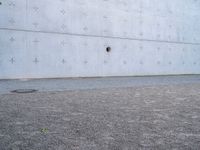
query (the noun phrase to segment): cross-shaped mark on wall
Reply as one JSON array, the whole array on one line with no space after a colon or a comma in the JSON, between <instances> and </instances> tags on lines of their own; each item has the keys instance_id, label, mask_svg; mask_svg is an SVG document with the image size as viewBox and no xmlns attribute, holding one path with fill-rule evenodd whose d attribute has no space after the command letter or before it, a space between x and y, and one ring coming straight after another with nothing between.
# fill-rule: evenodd
<instances>
[{"instance_id":1,"label":"cross-shaped mark on wall","mask_svg":"<svg viewBox=\"0 0 200 150\"><path fill-rule=\"evenodd\" d=\"M64 45L67 43L65 41L61 41L61 45L65 46Z\"/></svg>"},{"instance_id":2,"label":"cross-shaped mark on wall","mask_svg":"<svg viewBox=\"0 0 200 150\"><path fill-rule=\"evenodd\" d=\"M35 44L39 43L39 40L38 39L34 39L33 41Z\"/></svg>"},{"instance_id":3,"label":"cross-shaped mark on wall","mask_svg":"<svg viewBox=\"0 0 200 150\"><path fill-rule=\"evenodd\" d=\"M9 22L11 25L15 24L15 21L12 17L9 21Z\"/></svg>"},{"instance_id":4,"label":"cross-shaped mark on wall","mask_svg":"<svg viewBox=\"0 0 200 150\"><path fill-rule=\"evenodd\" d=\"M33 24L36 29L39 24L36 22L33 23Z\"/></svg>"},{"instance_id":5,"label":"cross-shaped mark on wall","mask_svg":"<svg viewBox=\"0 0 200 150\"><path fill-rule=\"evenodd\" d=\"M10 42L14 42L15 40L12 36L10 39Z\"/></svg>"},{"instance_id":6,"label":"cross-shaped mark on wall","mask_svg":"<svg viewBox=\"0 0 200 150\"><path fill-rule=\"evenodd\" d=\"M15 3L14 2L10 2L9 5L9 6L14 7L15 7Z\"/></svg>"},{"instance_id":7,"label":"cross-shaped mark on wall","mask_svg":"<svg viewBox=\"0 0 200 150\"><path fill-rule=\"evenodd\" d=\"M34 6L33 9L36 13L39 9L37 6Z\"/></svg>"},{"instance_id":8,"label":"cross-shaped mark on wall","mask_svg":"<svg viewBox=\"0 0 200 150\"><path fill-rule=\"evenodd\" d=\"M86 27L84 27L83 30L86 31L89 29Z\"/></svg>"},{"instance_id":9,"label":"cross-shaped mark on wall","mask_svg":"<svg viewBox=\"0 0 200 150\"><path fill-rule=\"evenodd\" d=\"M38 58L35 58L33 62L36 64L39 62Z\"/></svg>"},{"instance_id":10,"label":"cross-shaped mark on wall","mask_svg":"<svg viewBox=\"0 0 200 150\"><path fill-rule=\"evenodd\" d=\"M62 59L62 63L65 64L66 63L65 59Z\"/></svg>"},{"instance_id":11,"label":"cross-shaped mark on wall","mask_svg":"<svg viewBox=\"0 0 200 150\"><path fill-rule=\"evenodd\" d=\"M12 64L15 62L14 58L11 58L10 61Z\"/></svg>"},{"instance_id":12,"label":"cross-shaped mark on wall","mask_svg":"<svg viewBox=\"0 0 200 150\"><path fill-rule=\"evenodd\" d=\"M66 12L63 8L60 12L61 12L64 16Z\"/></svg>"},{"instance_id":13,"label":"cross-shaped mark on wall","mask_svg":"<svg viewBox=\"0 0 200 150\"><path fill-rule=\"evenodd\" d=\"M60 27L64 30L65 30L67 26L64 24Z\"/></svg>"},{"instance_id":14,"label":"cross-shaped mark on wall","mask_svg":"<svg viewBox=\"0 0 200 150\"><path fill-rule=\"evenodd\" d=\"M88 46L88 43L86 42L83 43L84 46Z\"/></svg>"}]
</instances>

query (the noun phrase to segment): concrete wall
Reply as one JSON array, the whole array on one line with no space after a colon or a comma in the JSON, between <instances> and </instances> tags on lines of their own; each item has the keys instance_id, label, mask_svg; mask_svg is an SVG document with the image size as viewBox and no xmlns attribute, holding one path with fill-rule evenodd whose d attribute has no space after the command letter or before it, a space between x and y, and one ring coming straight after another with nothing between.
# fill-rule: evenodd
<instances>
[{"instance_id":1,"label":"concrete wall","mask_svg":"<svg viewBox=\"0 0 200 150\"><path fill-rule=\"evenodd\" d=\"M193 74L200 74L200 0L1 0L0 11L0 79L15 78L38 78L61 77L122 76L145 75ZM106 52L106 47L111 47L111 52Z\"/></svg>"}]
</instances>

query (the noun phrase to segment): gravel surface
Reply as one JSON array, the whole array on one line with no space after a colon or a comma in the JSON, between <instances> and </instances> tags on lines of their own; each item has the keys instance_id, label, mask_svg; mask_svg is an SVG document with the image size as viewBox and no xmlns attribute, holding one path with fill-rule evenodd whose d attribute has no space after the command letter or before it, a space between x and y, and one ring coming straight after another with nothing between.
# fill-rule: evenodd
<instances>
[{"instance_id":1,"label":"gravel surface","mask_svg":"<svg viewBox=\"0 0 200 150\"><path fill-rule=\"evenodd\" d=\"M191 84L167 85L152 85L128 88L114 88L87 90L77 90L57 92L40 92L29 94L0 94L0 150L166 150L176 149L181 150L196 150L200 149L200 83L193 83Z\"/></svg>"}]
</instances>

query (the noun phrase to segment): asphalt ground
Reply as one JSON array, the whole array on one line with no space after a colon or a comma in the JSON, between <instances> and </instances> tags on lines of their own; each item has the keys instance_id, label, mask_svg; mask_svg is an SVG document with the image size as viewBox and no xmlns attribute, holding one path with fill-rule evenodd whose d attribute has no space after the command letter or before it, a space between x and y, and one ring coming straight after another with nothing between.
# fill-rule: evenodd
<instances>
[{"instance_id":1,"label":"asphalt ground","mask_svg":"<svg viewBox=\"0 0 200 150\"><path fill-rule=\"evenodd\" d=\"M200 89L199 76L185 76L183 77L163 77L167 80L155 78L151 83L145 84L148 78L136 78L142 81L137 80L137 84L133 84L133 79L130 81L133 85L126 85L122 80L129 80L126 78L120 80L122 86L114 87L103 85L103 79L83 79L86 80L101 80L101 86L95 86L95 88L76 88L60 89L53 88L49 90L44 89L42 90L38 87L39 92L33 93L20 94L14 93L10 93L9 90L16 89L17 86L6 90L0 94L0 150L166 150L196 150L200 149ZM0 81L15 85L16 83L11 82L20 82L21 89L26 87L21 86L29 82L38 82L37 80L31 81ZM33 88L37 88L36 84L31 83ZM117 82L112 78L112 82Z\"/></svg>"}]
</instances>

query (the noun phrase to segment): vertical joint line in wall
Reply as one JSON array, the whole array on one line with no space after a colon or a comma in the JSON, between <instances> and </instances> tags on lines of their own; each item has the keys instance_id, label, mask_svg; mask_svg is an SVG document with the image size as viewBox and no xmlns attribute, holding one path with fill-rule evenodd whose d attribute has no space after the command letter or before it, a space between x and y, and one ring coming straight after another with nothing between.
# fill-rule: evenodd
<instances>
[{"instance_id":1,"label":"vertical joint line in wall","mask_svg":"<svg viewBox=\"0 0 200 150\"><path fill-rule=\"evenodd\" d=\"M139 10L140 12L139 15L141 19L143 16L143 1L140 1L139 4Z\"/></svg>"},{"instance_id":2,"label":"vertical joint line in wall","mask_svg":"<svg viewBox=\"0 0 200 150\"><path fill-rule=\"evenodd\" d=\"M27 26L28 23L28 0L26 0L26 15L25 20L26 18L25 22ZM26 32L26 36L25 47L26 52L27 51L28 45L28 37L27 36L28 34Z\"/></svg>"},{"instance_id":3,"label":"vertical joint line in wall","mask_svg":"<svg viewBox=\"0 0 200 150\"><path fill-rule=\"evenodd\" d=\"M26 0L26 26L27 24L28 19L27 21L28 8L28 0Z\"/></svg>"}]
</instances>

